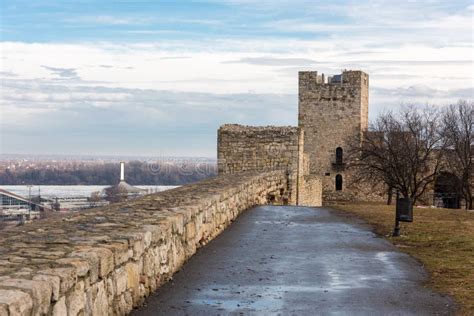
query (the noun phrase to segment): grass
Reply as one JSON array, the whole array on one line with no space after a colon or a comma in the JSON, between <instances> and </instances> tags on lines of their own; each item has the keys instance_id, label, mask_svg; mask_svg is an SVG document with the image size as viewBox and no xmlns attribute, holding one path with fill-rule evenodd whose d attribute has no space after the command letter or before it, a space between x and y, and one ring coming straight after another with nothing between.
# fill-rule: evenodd
<instances>
[{"instance_id":1,"label":"grass","mask_svg":"<svg viewBox=\"0 0 474 316\"><path fill-rule=\"evenodd\" d=\"M462 210L427 208L414 208L414 221L410 223L401 223L401 237L391 237L390 234L393 230L394 222L394 206L370 203L340 203L332 207L358 216L374 227L374 231L390 240L395 246L419 260L431 275L431 278L428 285L434 289L453 297L459 305L459 315L474 315L474 213Z\"/></svg>"}]
</instances>

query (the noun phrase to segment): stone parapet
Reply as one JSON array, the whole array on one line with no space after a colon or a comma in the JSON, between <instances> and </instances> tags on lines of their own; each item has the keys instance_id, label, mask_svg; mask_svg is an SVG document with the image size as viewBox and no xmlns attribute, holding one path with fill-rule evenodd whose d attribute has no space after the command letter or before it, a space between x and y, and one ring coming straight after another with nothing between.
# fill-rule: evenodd
<instances>
[{"instance_id":1,"label":"stone parapet","mask_svg":"<svg viewBox=\"0 0 474 316\"><path fill-rule=\"evenodd\" d=\"M274 171L257 174L243 173L221 176L145 197L141 199L60 217L54 217L0 232L0 315L124 315L143 302L144 298L170 279L173 274L201 247L218 235L243 211L255 205L266 204L269 199L278 201L288 188L286 172Z\"/></svg>"},{"instance_id":2,"label":"stone parapet","mask_svg":"<svg viewBox=\"0 0 474 316\"><path fill-rule=\"evenodd\" d=\"M299 130L297 127L285 126L246 126L234 124L227 124L220 127L218 131L218 170L219 174L231 174L248 171L259 172L271 170L286 170L292 172L296 171L298 162Z\"/></svg>"}]
</instances>

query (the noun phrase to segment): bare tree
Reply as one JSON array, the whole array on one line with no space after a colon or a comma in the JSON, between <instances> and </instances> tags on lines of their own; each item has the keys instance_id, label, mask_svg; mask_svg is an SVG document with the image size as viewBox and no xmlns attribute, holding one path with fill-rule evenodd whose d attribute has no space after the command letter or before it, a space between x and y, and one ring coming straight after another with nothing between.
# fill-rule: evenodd
<instances>
[{"instance_id":1,"label":"bare tree","mask_svg":"<svg viewBox=\"0 0 474 316\"><path fill-rule=\"evenodd\" d=\"M438 112L432 108L417 109L413 106L409 106L397 113L390 112L380 115L369 127L369 131L356 140L350 142L348 168L353 169L355 181L363 181L374 185L385 184L391 201L391 191L399 191L403 197L412 199L414 203L421 197L426 190L434 181L439 169L443 152L443 139L439 132Z\"/></svg>"},{"instance_id":2,"label":"bare tree","mask_svg":"<svg viewBox=\"0 0 474 316\"><path fill-rule=\"evenodd\" d=\"M458 178L462 195L465 200L467 209L473 209L473 203L472 189L473 177L474 128L474 103L461 100L455 105L450 105L444 112L442 118L442 135L445 139L447 146L445 150L446 162L449 171Z\"/></svg>"},{"instance_id":3,"label":"bare tree","mask_svg":"<svg viewBox=\"0 0 474 316\"><path fill-rule=\"evenodd\" d=\"M101 194L100 191L95 191L97 192L92 192L90 197L88 199L89 203L89 207L92 208L97 207L102 200Z\"/></svg>"}]
</instances>

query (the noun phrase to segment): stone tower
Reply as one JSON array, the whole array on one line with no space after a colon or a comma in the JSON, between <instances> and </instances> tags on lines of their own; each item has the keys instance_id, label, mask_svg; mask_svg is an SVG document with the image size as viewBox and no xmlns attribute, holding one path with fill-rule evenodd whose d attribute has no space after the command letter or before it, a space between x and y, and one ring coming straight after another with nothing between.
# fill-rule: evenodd
<instances>
[{"instance_id":1,"label":"stone tower","mask_svg":"<svg viewBox=\"0 0 474 316\"><path fill-rule=\"evenodd\" d=\"M304 146L304 152L309 162L310 173L321 177L323 188L323 199L327 201L337 199L353 199L356 190L350 186L350 175L345 168L344 157L344 151L347 147L348 138L358 135L368 128L368 91L369 79L367 74L361 71L345 71L341 74L325 79L324 74L320 75L314 71L299 72L299 127L304 130L305 137Z\"/></svg>"}]
</instances>

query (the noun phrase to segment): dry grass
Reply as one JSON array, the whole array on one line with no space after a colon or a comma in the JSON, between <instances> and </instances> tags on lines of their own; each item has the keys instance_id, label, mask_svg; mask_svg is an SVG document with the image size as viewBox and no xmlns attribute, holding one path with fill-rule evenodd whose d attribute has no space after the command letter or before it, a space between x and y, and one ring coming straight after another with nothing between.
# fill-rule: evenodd
<instances>
[{"instance_id":1,"label":"dry grass","mask_svg":"<svg viewBox=\"0 0 474 316\"><path fill-rule=\"evenodd\" d=\"M460 306L459 315L474 315L474 212L469 212L462 210L456 210L429 208L414 208L414 223L401 223L401 237L390 237L394 224L394 207L380 204L364 203L345 204L341 203L334 206L334 208L354 214L373 226L376 233L384 236L402 251L407 253L419 260L431 274L431 278L429 286L454 298Z\"/></svg>"}]
</instances>

